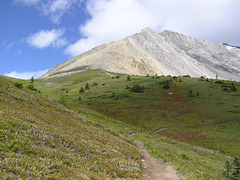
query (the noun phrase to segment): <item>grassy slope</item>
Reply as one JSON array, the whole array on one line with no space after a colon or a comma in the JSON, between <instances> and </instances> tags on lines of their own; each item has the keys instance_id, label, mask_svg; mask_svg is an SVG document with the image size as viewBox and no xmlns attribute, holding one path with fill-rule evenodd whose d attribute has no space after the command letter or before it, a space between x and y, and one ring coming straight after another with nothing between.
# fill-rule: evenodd
<instances>
[{"instance_id":1,"label":"grassy slope","mask_svg":"<svg viewBox=\"0 0 240 180\"><path fill-rule=\"evenodd\" d=\"M207 83L205 79L187 78L178 78L172 81L170 89L163 89L159 83L163 81L173 79L170 77L142 77L132 76L130 81L126 81L126 76L121 74L119 78L112 78L103 72L91 70L65 77L49 79L45 81L35 81L36 85L45 94L46 94L54 100L64 99L64 104L75 111L91 116L95 120L103 123L105 127L112 128L124 134L133 131L137 131L147 133L147 139L140 135L138 138L142 140L150 150L155 149L154 154L164 160L174 163L185 176L193 179L205 173L204 178L220 178L224 162L229 158L222 155L239 156L240 152L239 143L240 145L239 132L240 126L239 122L240 110L240 92L228 92L232 83L224 80L224 84L215 83L216 80L209 80ZM161 137L167 137L166 142L173 144L174 152L166 149L166 153L172 154L173 157L182 156L190 160L188 163L182 164L179 158L165 158L159 153L163 153L160 149L162 141L158 142ZM125 88L128 86L132 87L135 83L145 87L144 93L134 93ZM184 146L179 142L183 142L188 144L213 150L211 153L194 150L194 154L191 146ZM104 120L93 112L90 113L90 109L115 120ZM83 93L79 93L79 89L85 86L86 82L90 84L90 88ZM154 135L150 133L160 128L167 128ZM240 91L240 83L234 83L238 90ZM190 89L193 93L194 98L188 96ZM223 86L227 86L228 91L223 91ZM200 158L203 161L200 168L199 163ZM119 126L117 120L119 120L123 123ZM116 127L111 126L116 123ZM214 163L217 167L212 167ZM186 164L192 164L190 167ZM112 97L113 91L115 96ZM199 92L199 96L195 95Z\"/></svg>"},{"instance_id":2,"label":"grassy slope","mask_svg":"<svg viewBox=\"0 0 240 180\"><path fill-rule=\"evenodd\" d=\"M129 140L119 136L112 132L80 115L69 110L38 93L25 88L21 89L15 87L14 82L21 80L0 77L0 170L0 179L36 178L45 179L65 179L69 178L76 179L102 179L122 177L130 177L135 178L139 176L140 168L140 158L137 149ZM21 82L27 84L26 80Z\"/></svg>"}]
</instances>

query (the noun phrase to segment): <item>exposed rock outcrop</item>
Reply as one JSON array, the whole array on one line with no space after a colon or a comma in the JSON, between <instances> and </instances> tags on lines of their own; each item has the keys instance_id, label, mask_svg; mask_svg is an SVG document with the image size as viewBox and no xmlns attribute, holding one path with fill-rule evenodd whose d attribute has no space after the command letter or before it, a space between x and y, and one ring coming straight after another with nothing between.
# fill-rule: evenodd
<instances>
[{"instance_id":1,"label":"exposed rock outcrop","mask_svg":"<svg viewBox=\"0 0 240 180\"><path fill-rule=\"evenodd\" d=\"M240 81L240 49L233 47L208 41L199 40L174 32L166 30L160 33L156 32L149 28L145 28L141 32L125 38L122 40L99 46L89 51L68 60L61 64L56 66L51 70L42 76L42 78L65 75L69 73L78 72L87 69L99 69L112 72L136 75L156 74L161 75L172 75L176 76L183 75L188 75L195 77L205 76L209 78L215 78L217 74L219 79L223 79Z\"/></svg>"}]
</instances>

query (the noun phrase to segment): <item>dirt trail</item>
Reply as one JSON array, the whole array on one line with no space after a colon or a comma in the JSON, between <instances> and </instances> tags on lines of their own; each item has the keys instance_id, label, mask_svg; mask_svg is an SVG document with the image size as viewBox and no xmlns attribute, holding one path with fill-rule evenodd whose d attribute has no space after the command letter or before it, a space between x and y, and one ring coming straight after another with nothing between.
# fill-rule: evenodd
<instances>
[{"instance_id":1,"label":"dirt trail","mask_svg":"<svg viewBox=\"0 0 240 180\"><path fill-rule=\"evenodd\" d=\"M162 163L156 159L151 156L144 147L142 143L138 141L135 141L136 144L142 156L143 156L142 163L144 170L142 178L142 180L180 180L180 178L176 170L173 169L172 166Z\"/></svg>"}]
</instances>

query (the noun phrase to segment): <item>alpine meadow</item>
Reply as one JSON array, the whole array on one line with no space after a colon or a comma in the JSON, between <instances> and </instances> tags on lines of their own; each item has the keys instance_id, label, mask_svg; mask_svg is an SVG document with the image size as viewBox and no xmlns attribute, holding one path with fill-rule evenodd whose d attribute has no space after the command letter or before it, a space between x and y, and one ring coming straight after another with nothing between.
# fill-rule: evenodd
<instances>
[{"instance_id":1,"label":"alpine meadow","mask_svg":"<svg viewBox=\"0 0 240 180\"><path fill-rule=\"evenodd\" d=\"M21 80L0 75L0 179L143 179L145 170L145 158L136 143L141 143L150 155L162 164L171 165L177 172L179 179L187 179L191 180L200 179L239 179L240 137L240 68L240 48L227 45L199 40L169 31L157 33L148 28L123 40L100 46L55 66L39 79Z\"/></svg>"}]
</instances>

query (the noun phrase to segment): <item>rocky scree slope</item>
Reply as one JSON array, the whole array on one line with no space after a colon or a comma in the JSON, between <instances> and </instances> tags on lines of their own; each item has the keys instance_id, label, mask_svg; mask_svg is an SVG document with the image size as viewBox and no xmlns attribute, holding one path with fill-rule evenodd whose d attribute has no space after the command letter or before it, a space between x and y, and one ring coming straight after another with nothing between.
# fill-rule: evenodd
<instances>
[{"instance_id":1,"label":"rocky scree slope","mask_svg":"<svg viewBox=\"0 0 240 180\"><path fill-rule=\"evenodd\" d=\"M205 76L209 78L216 78L216 74L221 79L240 81L240 49L233 47L208 41L200 40L180 34L179 33L166 30L160 33L156 32L149 28L145 28L141 32L125 38L122 40L99 46L78 56L72 58L59 65L54 66L52 69L41 77L44 78L55 76L60 76L81 71L87 69L99 69L112 72L129 74L134 75L144 75L148 74L169 75L175 76L184 75L188 75L195 77Z\"/></svg>"}]
</instances>

